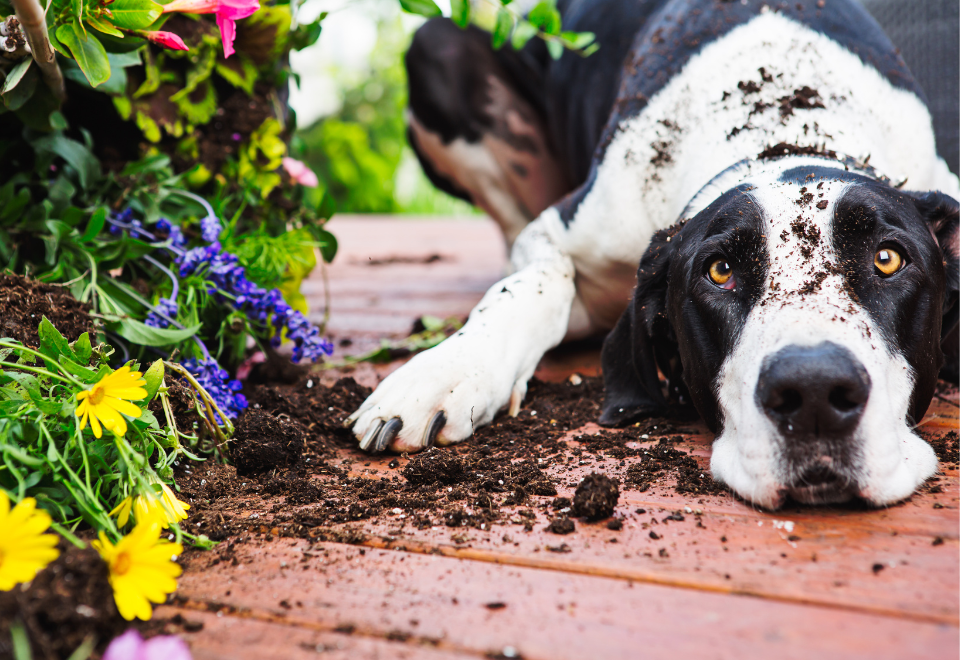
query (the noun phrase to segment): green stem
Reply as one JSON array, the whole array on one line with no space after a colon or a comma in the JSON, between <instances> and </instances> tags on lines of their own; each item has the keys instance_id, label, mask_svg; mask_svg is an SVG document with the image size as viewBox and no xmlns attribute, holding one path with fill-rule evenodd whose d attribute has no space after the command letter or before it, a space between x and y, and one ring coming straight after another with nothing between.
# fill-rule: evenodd
<instances>
[{"instance_id":1,"label":"green stem","mask_svg":"<svg viewBox=\"0 0 960 660\"><path fill-rule=\"evenodd\" d=\"M55 374L47 370L35 367L3 361L0 361L0 367L8 367L41 375L50 377L72 385L85 389L84 384L70 377L66 378L57 374Z\"/></svg>"}]
</instances>

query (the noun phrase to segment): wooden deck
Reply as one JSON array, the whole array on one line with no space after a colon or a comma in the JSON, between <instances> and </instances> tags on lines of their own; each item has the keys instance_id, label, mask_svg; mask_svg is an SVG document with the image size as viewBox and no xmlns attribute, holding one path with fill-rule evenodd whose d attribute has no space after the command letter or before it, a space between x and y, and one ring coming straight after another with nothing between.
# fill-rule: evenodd
<instances>
[{"instance_id":1,"label":"wooden deck","mask_svg":"<svg viewBox=\"0 0 960 660\"><path fill-rule=\"evenodd\" d=\"M899 505L878 511L853 507L795 507L769 514L728 496L684 497L668 489L623 492L616 513L625 520L621 531L579 522L577 534L560 537L543 531L546 519L539 519L533 532L497 525L491 533L470 529L466 538L452 539L449 528L418 529L402 520L345 524L362 529L369 537L362 546L289 538L235 545L236 561L217 561L217 552L189 554L180 584L180 605L159 607L159 616L180 615L203 629L185 633L196 659L329 658L739 658L960 658L960 545L958 541L958 472L952 467L940 474L938 483ZM342 248L329 273L333 310L330 329L336 340L352 340L337 353L353 355L376 345L381 336L404 336L419 315L464 316L505 268L504 248L495 227L487 221L402 220L339 217L330 225ZM548 380L598 372L598 350L587 346L548 356L537 375ZM935 401L922 426L941 435L959 426L956 390ZM550 470L561 477L560 495L571 496L579 477L616 462L585 457L576 465ZM354 476L394 475L388 464L394 457L372 458L348 451ZM683 444L696 456L708 457L711 437L703 427ZM319 272L304 288L318 315L323 306L323 287ZM371 385L396 366L358 368L356 377ZM684 521L662 520L676 510L684 513ZM597 432L593 424L568 435Z\"/></svg>"}]
</instances>

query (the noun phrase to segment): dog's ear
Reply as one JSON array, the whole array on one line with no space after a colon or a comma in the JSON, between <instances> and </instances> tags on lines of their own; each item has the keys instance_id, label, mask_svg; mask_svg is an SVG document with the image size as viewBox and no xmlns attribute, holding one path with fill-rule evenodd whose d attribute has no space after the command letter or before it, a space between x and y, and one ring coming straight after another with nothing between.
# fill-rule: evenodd
<instances>
[{"instance_id":1,"label":"dog's ear","mask_svg":"<svg viewBox=\"0 0 960 660\"><path fill-rule=\"evenodd\" d=\"M665 313L667 297L668 273L677 245L672 239L680 229L679 225L659 231L653 238L640 263L637 286L633 298L614 329L604 341L601 357L605 394L600 424L611 426L621 425L639 417L663 414L669 405L662 391L657 369L658 360L665 370L671 389L676 389L679 378L680 365L674 337Z\"/></svg>"},{"instance_id":2,"label":"dog's ear","mask_svg":"<svg viewBox=\"0 0 960 660\"><path fill-rule=\"evenodd\" d=\"M945 357L945 362L941 372L941 377L956 383L960 380L960 329L957 324L960 313L960 304L958 290L958 280L960 280L960 205L957 200L938 192L914 193L916 207L926 222L939 245L945 268L946 282L943 305L943 316L941 330L941 347Z\"/></svg>"}]
</instances>

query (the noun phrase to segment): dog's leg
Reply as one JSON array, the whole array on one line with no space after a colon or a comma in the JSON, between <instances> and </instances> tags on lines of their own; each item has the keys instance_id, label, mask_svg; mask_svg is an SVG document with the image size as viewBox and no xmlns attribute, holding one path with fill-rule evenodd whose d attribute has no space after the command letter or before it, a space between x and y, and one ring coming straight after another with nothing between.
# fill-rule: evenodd
<instances>
[{"instance_id":1,"label":"dog's leg","mask_svg":"<svg viewBox=\"0 0 960 660\"><path fill-rule=\"evenodd\" d=\"M379 452L389 448L397 452L416 451L428 446L456 443L470 436L477 427L490 423L497 411L511 403L513 413L526 393L527 383L544 353L561 342L566 332L575 293L573 262L551 241L540 219L528 225L518 238L510 255L516 272L492 286L473 311L463 329L436 347L420 354L385 379L356 412L347 419L364 451Z\"/></svg>"},{"instance_id":2,"label":"dog's leg","mask_svg":"<svg viewBox=\"0 0 960 660\"><path fill-rule=\"evenodd\" d=\"M425 23L417 32L405 59L409 84L408 139L429 178L440 189L473 203L491 216L500 227L509 246L525 226L570 189L565 172L548 139L543 105L541 73L533 59L508 49L493 51L488 33L473 27L463 31L447 19L438 18Z\"/></svg>"}]
</instances>

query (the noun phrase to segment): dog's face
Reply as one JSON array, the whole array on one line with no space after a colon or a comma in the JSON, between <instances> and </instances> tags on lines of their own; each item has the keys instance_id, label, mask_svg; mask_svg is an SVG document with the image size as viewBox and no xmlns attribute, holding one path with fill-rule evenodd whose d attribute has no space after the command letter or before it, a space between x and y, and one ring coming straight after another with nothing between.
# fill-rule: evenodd
<instances>
[{"instance_id":1,"label":"dog's face","mask_svg":"<svg viewBox=\"0 0 960 660\"><path fill-rule=\"evenodd\" d=\"M938 194L904 193L864 176L814 164L787 169L782 163L746 178L682 225L657 234L641 262L635 299L605 344L603 362L607 394L602 422L615 423L661 410L666 403L657 378L657 363L668 379L668 397L689 398L716 435L711 465L714 476L745 498L768 508L778 508L788 496L805 503L837 502L857 497L878 506L905 498L937 469L933 449L911 430L929 405L943 360L941 325L949 335L957 321L957 201Z\"/></svg>"}]
</instances>

